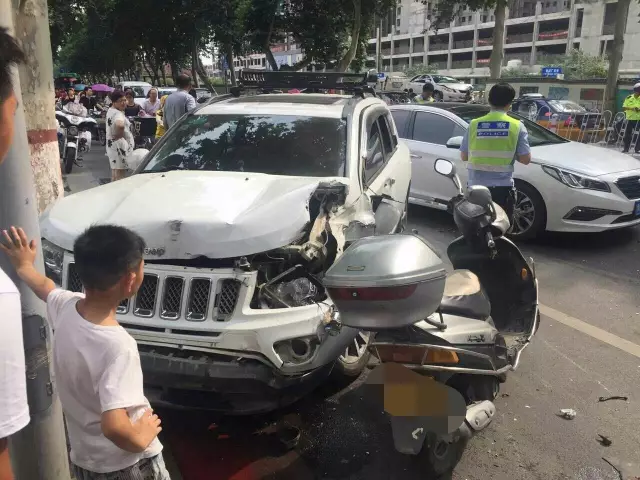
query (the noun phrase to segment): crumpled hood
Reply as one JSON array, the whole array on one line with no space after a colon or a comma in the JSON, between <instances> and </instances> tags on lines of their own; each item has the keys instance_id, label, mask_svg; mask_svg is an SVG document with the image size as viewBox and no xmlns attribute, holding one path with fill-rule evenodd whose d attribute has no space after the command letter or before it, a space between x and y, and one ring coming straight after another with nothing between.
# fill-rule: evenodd
<instances>
[{"instance_id":1,"label":"crumpled hood","mask_svg":"<svg viewBox=\"0 0 640 480\"><path fill-rule=\"evenodd\" d=\"M345 178L319 178L279 176L249 173L188 171L174 171L164 173L142 174L62 198L41 216L41 236L71 252L76 237L92 224L115 224L131 228L144 238L149 249L147 259L186 259L202 256L213 258L226 258L253 254L281 247L295 240L309 220L308 201L320 184L349 184Z\"/></svg>"},{"instance_id":2,"label":"crumpled hood","mask_svg":"<svg viewBox=\"0 0 640 480\"><path fill-rule=\"evenodd\" d=\"M439 84L439 86L444 87L445 87L456 90L465 90L465 91L473 87L469 84L459 83L453 84L447 83L445 84Z\"/></svg>"},{"instance_id":3,"label":"crumpled hood","mask_svg":"<svg viewBox=\"0 0 640 480\"><path fill-rule=\"evenodd\" d=\"M559 144L538 146L532 148L532 158L534 162L544 163L587 175L596 176L639 169L640 161L627 154L623 154L617 151L596 146L575 142L568 142Z\"/></svg>"}]
</instances>

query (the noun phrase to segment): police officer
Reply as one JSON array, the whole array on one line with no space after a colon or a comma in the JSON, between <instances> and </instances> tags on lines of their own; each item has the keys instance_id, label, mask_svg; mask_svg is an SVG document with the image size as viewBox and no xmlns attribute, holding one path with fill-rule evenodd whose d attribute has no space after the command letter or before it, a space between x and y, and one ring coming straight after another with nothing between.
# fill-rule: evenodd
<instances>
[{"instance_id":1,"label":"police officer","mask_svg":"<svg viewBox=\"0 0 640 480\"><path fill-rule=\"evenodd\" d=\"M632 138L633 132L637 129L640 122L640 83L636 83L634 86L634 93L626 98L623 104L623 109L625 112L627 124L624 136L624 145L623 152L628 154ZM638 134L634 148L636 154L640 153L640 134Z\"/></svg>"},{"instance_id":2,"label":"police officer","mask_svg":"<svg viewBox=\"0 0 640 480\"><path fill-rule=\"evenodd\" d=\"M514 220L515 194L514 184L512 176L515 160L527 166L531 160L531 154L526 127L520 120L513 118L507 114L515 97L515 89L509 83L498 83L490 89L488 100L492 110L485 116L472 120L462 142L460 150L462 160L468 164L468 186L480 185L488 187L491 192L493 201L503 207L512 225Z\"/></svg>"},{"instance_id":3,"label":"police officer","mask_svg":"<svg viewBox=\"0 0 640 480\"><path fill-rule=\"evenodd\" d=\"M435 89L433 83L427 82L423 85L422 94L414 98L415 102L420 104L433 103L435 100L433 96Z\"/></svg>"}]
</instances>

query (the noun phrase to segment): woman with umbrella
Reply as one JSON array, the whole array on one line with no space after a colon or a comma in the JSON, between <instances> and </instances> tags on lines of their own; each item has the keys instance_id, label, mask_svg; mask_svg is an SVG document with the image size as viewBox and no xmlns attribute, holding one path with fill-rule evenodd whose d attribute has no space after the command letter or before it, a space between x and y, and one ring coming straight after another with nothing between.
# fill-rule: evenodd
<instances>
[{"instance_id":1,"label":"woman with umbrella","mask_svg":"<svg viewBox=\"0 0 640 480\"><path fill-rule=\"evenodd\" d=\"M96 84L91 87L91 90L98 96L96 106L100 110L106 110L106 106L105 106L107 94L108 96L114 89L105 84Z\"/></svg>"}]
</instances>

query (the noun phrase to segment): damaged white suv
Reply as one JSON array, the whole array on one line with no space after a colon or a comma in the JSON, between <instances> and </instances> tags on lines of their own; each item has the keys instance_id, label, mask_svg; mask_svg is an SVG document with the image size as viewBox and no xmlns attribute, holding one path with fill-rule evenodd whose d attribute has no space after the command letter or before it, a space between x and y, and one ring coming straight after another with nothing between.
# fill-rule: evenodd
<instances>
[{"instance_id":1,"label":"damaged white suv","mask_svg":"<svg viewBox=\"0 0 640 480\"><path fill-rule=\"evenodd\" d=\"M75 238L92 223L112 223L132 228L146 240L145 277L139 293L118 307L118 320L138 342L147 392L152 402L244 414L266 411L288 404L306 394L333 371L356 377L367 364L366 335L346 327L332 329L337 316L321 284L323 275L349 243L363 236L398 232L404 229L411 171L409 149L401 142L386 103L372 95L274 94L242 96L217 96L210 103L183 117L144 158L134 176L67 197L54 204L40 219L48 275L69 290L83 289L75 272L72 249Z\"/></svg>"}]
</instances>

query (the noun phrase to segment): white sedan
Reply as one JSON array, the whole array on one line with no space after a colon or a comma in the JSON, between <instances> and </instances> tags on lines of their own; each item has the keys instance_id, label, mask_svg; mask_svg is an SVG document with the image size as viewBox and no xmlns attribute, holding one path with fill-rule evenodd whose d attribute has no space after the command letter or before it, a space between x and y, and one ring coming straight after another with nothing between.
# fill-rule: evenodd
<instances>
[{"instance_id":1,"label":"white sedan","mask_svg":"<svg viewBox=\"0 0 640 480\"><path fill-rule=\"evenodd\" d=\"M595 232L640 225L640 161L628 155L600 147L569 141L522 117L509 113L523 121L529 133L529 142L532 148L532 162L526 166L516 162L514 176L517 195L512 236L520 238L532 238L544 231L579 232ZM463 184L466 184L467 170L460 158L459 146L471 120L484 115L489 111L489 106L439 103L432 106L412 105L395 105L391 109L399 134L409 146L412 159L412 180L410 196L410 203L446 210L447 203L456 193L453 185L434 172L434 163L437 158L449 159L455 163Z\"/></svg>"}]
</instances>

